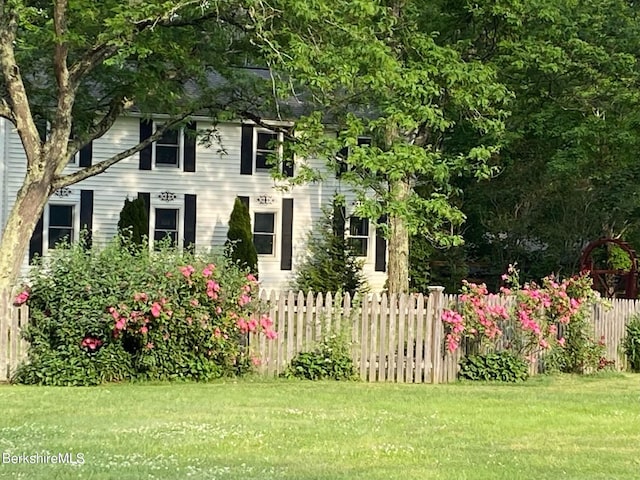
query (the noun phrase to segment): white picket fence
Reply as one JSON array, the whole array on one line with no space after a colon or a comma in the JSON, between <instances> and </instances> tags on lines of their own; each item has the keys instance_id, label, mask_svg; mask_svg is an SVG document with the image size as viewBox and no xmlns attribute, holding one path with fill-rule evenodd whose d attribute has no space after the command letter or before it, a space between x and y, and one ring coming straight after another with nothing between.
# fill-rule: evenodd
<instances>
[{"instance_id":1,"label":"white picket fence","mask_svg":"<svg viewBox=\"0 0 640 480\"><path fill-rule=\"evenodd\" d=\"M457 302L457 295L444 295L442 287L432 287L427 295L370 295L354 301L349 295L317 294L297 292L261 292L261 298L266 304L278 335L276 340L268 340L263 336L253 336L250 340L250 347L259 364L257 370L267 376L280 375L298 352L312 349L316 343L327 335L347 332L351 339L352 357L363 380L374 382L445 383L455 380L461 352L449 353L444 347L445 330L441 320L442 310ZM617 369L626 369L626 359L620 347L625 334L625 327L630 318L640 310L640 300L613 300L611 310L597 305L592 312L596 340L603 336L607 351L607 358L615 360ZM23 306L10 309L10 317L5 321L0 321L0 382L9 380L20 362L25 359L28 345L19 334L28 321L28 308ZM535 374L536 364L530 369Z\"/></svg>"}]
</instances>

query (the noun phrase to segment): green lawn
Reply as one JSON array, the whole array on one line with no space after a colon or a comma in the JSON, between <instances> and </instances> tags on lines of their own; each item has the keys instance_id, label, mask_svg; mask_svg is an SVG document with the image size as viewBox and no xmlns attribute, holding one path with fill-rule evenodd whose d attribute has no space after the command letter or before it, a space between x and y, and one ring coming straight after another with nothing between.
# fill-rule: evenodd
<instances>
[{"instance_id":1,"label":"green lawn","mask_svg":"<svg viewBox=\"0 0 640 480\"><path fill-rule=\"evenodd\" d=\"M61 478L120 479L296 479L385 479L640 479L640 375L611 375L591 378L562 377L534 379L523 385L458 384L441 386L352 383L315 383L284 381L247 381L207 384L114 385L92 388L0 387L0 451L3 455L83 453L84 465L22 464L0 463L0 478L50 479Z\"/></svg>"}]
</instances>

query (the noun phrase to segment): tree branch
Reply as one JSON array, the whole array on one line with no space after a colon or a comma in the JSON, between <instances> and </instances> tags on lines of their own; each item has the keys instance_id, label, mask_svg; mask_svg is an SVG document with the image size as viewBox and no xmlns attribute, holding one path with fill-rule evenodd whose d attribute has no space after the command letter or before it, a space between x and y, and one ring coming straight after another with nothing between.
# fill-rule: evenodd
<instances>
[{"instance_id":1,"label":"tree branch","mask_svg":"<svg viewBox=\"0 0 640 480\"><path fill-rule=\"evenodd\" d=\"M3 113L8 113L11 121L15 124L25 150L28 169L33 169L41 154L40 138L33 120L27 95L22 77L15 57L14 44L16 38L17 20L15 12L3 2L0 5L0 65L8 97L8 102L3 98Z\"/></svg>"},{"instance_id":2,"label":"tree branch","mask_svg":"<svg viewBox=\"0 0 640 480\"><path fill-rule=\"evenodd\" d=\"M123 95L117 95L109 102L109 108L97 124L90 128L86 135L72 143L70 148L67 153L67 157L69 158L76 154L83 146L92 141L103 136L112 126L121 113L133 104L133 101L127 98Z\"/></svg>"},{"instance_id":3,"label":"tree branch","mask_svg":"<svg viewBox=\"0 0 640 480\"><path fill-rule=\"evenodd\" d=\"M51 191L72 185L86 179L104 172L113 165L139 152L155 141L162 137L165 131L178 124L194 112L188 112L169 120L161 126L148 138L134 146L115 155L108 159L95 164L86 168L64 176L56 176L53 181L51 187Z\"/></svg>"},{"instance_id":4,"label":"tree branch","mask_svg":"<svg viewBox=\"0 0 640 480\"><path fill-rule=\"evenodd\" d=\"M50 143L53 145L61 145L67 143L71 129L71 118L72 110L75 99L75 88L71 85L67 62L68 58L68 45L65 38L66 32L66 12L68 0L55 0L53 10L53 18L55 38L54 57L54 70L58 91L58 99L55 117L52 126Z\"/></svg>"},{"instance_id":5,"label":"tree branch","mask_svg":"<svg viewBox=\"0 0 640 480\"><path fill-rule=\"evenodd\" d=\"M6 99L2 98L1 100L0 98L0 117L5 118L8 120L12 122L14 121L13 114L13 113Z\"/></svg>"}]
</instances>

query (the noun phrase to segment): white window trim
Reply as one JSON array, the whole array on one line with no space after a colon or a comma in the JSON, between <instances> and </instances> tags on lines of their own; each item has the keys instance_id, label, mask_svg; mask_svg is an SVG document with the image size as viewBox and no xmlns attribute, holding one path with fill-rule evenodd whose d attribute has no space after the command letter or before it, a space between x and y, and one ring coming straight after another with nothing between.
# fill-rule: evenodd
<instances>
[{"instance_id":1,"label":"white window trim","mask_svg":"<svg viewBox=\"0 0 640 480\"><path fill-rule=\"evenodd\" d=\"M347 217L348 225L347 225L345 238L346 238L348 243L350 238L357 238L366 239L367 241L366 255L356 255L357 258L364 259L367 261L371 260L372 232L373 228L372 227L370 219L363 217L359 217L353 213ZM356 236L351 235L351 218L354 217L361 218L367 221L367 225L368 235Z\"/></svg>"},{"instance_id":2,"label":"white window trim","mask_svg":"<svg viewBox=\"0 0 640 480\"><path fill-rule=\"evenodd\" d=\"M276 209L261 208L260 210L256 210L251 212L252 225L252 239L255 234L267 234L270 232L255 232L255 214L272 214L274 218L273 245L273 252L270 254L262 254L258 253L258 258L269 259L276 259L278 250L279 238L282 233L279 227L279 213Z\"/></svg>"},{"instance_id":3,"label":"white window trim","mask_svg":"<svg viewBox=\"0 0 640 480\"><path fill-rule=\"evenodd\" d=\"M161 204L152 202L149 213L149 247L152 252L154 249L155 235L155 231L156 209L170 209L177 210L177 228L178 228L176 244L176 248L181 250L184 242L184 214L183 207L178 205L178 202L174 203Z\"/></svg>"},{"instance_id":4,"label":"white window trim","mask_svg":"<svg viewBox=\"0 0 640 480\"><path fill-rule=\"evenodd\" d=\"M152 164L153 168L164 169L181 169L184 161L184 129L180 128L178 131L178 161L177 165L161 164L156 164L156 148L158 145L158 141L153 142L152 147ZM153 121L153 130L154 132L160 127L166 123L160 120L156 121Z\"/></svg>"},{"instance_id":5,"label":"white window trim","mask_svg":"<svg viewBox=\"0 0 640 480\"><path fill-rule=\"evenodd\" d=\"M275 150L274 150L279 159L282 159L283 153L283 144L284 136L282 132L277 132L266 128L254 127L253 146L252 150L253 154L252 159L252 165L253 173L258 175L263 174L270 175L271 169L274 167L270 167L265 169L262 168L258 169L256 164L258 149L258 139L259 133L263 133L274 134L277 136L277 140L278 144Z\"/></svg>"},{"instance_id":6,"label":"white window trim","mask_svg":"<svg viewBox=\"0 0 640 480\"><path fill-rule=\"evenodd\" d=\"M79 210L80 206L79 202L71 201L59 201L57 200L52 202L47 203L43 212L42 250L43 251L43 255L50 250L49 245L49 221L50 219L49 206L72 206L72 216L73 224L72 237L70 243L78 242L80 230L80 215Z\"/></svg>"}]
</instances>

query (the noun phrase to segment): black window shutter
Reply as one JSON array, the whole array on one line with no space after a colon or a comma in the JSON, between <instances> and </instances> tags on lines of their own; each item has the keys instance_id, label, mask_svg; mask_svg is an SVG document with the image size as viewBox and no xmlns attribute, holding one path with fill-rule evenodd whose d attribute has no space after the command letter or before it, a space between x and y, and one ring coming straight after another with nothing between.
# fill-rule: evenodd
<instances>
[{"instance_id":1,"label":"black window shutter","mask_svg":"<svg viewBox=\"0 0 640 480\"><path fill-rule=\"evenodd\" d=\"M386 257L387 243L384 237L380 228L376 228L376 239L375 246L376 244L375 259L375 271L379 271L382 272L386 271ZM381 224L385 224L387 220L386 216L382 216L378 223Z\"/></svg>"},{"instance_id":2,"label":"black window shutter","mask_svg":"<svg viewBox=\"0 0 640 480\"><path fill-rule=\"evenodd\" d=\"M253 167L253 158L254 154L253 149L253 140L254 130L253 126L247 125L242 125L241 150L241 158L240 173L243 175L252 175Z\"/></svg>"},{"instance_id":3,"label":"black window shutter","mask_svg":"<svg viewBox=\"0 0 640 480\"><path fill-rule=\"evenodd\" d=\"M186 172L196 172L196 122L191 122L184 128L184 163L183 170Z\"/></svg>"},{"instance_id":4,"label":"black window shutter","mask_svg":"<svg viewBox=\"0 0 640 480\"><path fill-rule=\"evenodd\" d=\"M292 270L292 256L293 210L293 199L283 199L282 204L282 230L281 253L281 270Z\"/></svg>"},{"instance_id":5,"label":"black window shutter","mask_svg":"<svg viewBox=\"0 0 640 480\"><path fill-rule=\"evenodd\" d=\"M149 234L149 230L150 208L150 193L139 192L138 194L138 198L143 200L145 204L146 211L147 217L147 227L145 232L144 232L148 239Z\"/></svg>"},{"instance_id":6,"label":"black window shutter","mask_svg":"<svg viewBox=\"0 0 640 480\"><path fill-rule=\"evenodd\" d=\"M29 262L30 264L36 254L42 257L43 247L43 215L41 215L35 227L34 231L30 240L29 249Z\"/></svg>"},{"instance_id":7,"label":"black window shutter","mask_svg":"<svg viewBox=\"0 0 640 480\"><path fill-rule=\"evenodd\" d=\"M89 167L92 165L93 143L92 141L80 149L79 156L79 167Z\"/></svg>"},{"instance_id":8,"label":"black window shutter","mask_svg":"<svg viewBox=\"0 0 640 480\"><path fill-rule=\"evenodd\" d=\"M151 170L152 166L152 149L154 145L150 144L139 152L139 170ZM140 121L140 140L141 142L148 138L152 135L153 125L151 121L142 119Z\"/></svg>"},{"instance_id":9,"label":"black window shutter","mask_svg":"<svg viewBox=\"0 0 640 480\"><path fill-rule=\"evenodd\" d=\"M93 190L81 190L80 201L80 229L87 231L85 239L86 239L86 247L90 248L92 244L92 222L93 214L94 194Z\"/></svg>"},{"instance_id":10,"label":"black window shutter","mask_svg":"<svg viewBox=\"0 0 640 480\"><path fill-rule=\"evenodd\" d=\"M186 194L185 197L184 226L184 249L195 248L196 236L196 212L197 210L196 195L192 194Z\"/></svg>"},{"instance_id":11,"label":"black window shutter","mask_svg":"<svg viewBox=\"0 0 640 480\"><path fill-rule=\"evenodd\" d=\"M250 200L248 196L239 196L237 197L249 210Z\"/></svg>"},{"instance_id":12,"label":"black window shutter","mask_svg":"<svg viewBox=\"0 0 640 480\"><path fill-rule=\"evenodd\" d=\"M341 178L343 174L347 171L348 165L347 167L348 147L344 147L338 152L337 157L336 174L336 178Z\"/></svg>"}]
</instances>

